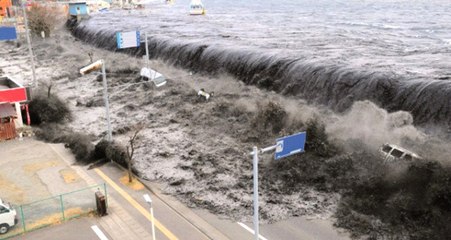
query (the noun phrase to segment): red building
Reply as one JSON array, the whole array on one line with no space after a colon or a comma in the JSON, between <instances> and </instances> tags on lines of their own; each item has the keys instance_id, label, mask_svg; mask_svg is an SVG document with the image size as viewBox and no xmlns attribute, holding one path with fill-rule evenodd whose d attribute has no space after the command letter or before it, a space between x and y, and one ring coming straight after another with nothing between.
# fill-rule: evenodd
<instances>
[{"instance_id":1,"label":"red building","mask_svg":"<svg viewBox=\"0 0 451 240\"><path fill-rule=\"evenodd\" d=\"M30 123L28 111L28 103L27 105L28 100L27 89L23 86L17 82L10 78L5 76L6 77L0 77L0 104L5 103L16 109L15 110L15 122L16 122L15 126L22 127L23 125L21 108L25 108L27 116L27 120L28 126Z\"/></svg>"},{"instance_id":2,"label":"red building","mask_svg":"<svg viewBox=\"0 0 451 240\"><path fill-rule=\"evenodd\" d=\"M8 17L8 13L9 9L12 5L12 4L11 0L0 0L0 16L3 17Z\"/></svg>"}]
</instances>

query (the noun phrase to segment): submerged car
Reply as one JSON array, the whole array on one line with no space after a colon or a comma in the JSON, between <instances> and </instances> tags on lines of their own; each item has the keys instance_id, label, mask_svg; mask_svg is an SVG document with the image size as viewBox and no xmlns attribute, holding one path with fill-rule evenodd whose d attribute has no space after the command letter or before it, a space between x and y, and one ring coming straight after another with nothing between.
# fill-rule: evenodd
<instances>
[{"instance_id":1,"label":"submerged car","mask_svg":"<svg viewBox=\"0 0 451 240\"><path fill-rule=\"evenodd\" d=\"M383 158L385 163L393 162L397 160L411 161L414 160L418 159L422 159L422 157L417 154L413 152L398 146L391 144L385 143L387 144L383 144L379 150L380 153Z\"/></svg>"}]
</instances>

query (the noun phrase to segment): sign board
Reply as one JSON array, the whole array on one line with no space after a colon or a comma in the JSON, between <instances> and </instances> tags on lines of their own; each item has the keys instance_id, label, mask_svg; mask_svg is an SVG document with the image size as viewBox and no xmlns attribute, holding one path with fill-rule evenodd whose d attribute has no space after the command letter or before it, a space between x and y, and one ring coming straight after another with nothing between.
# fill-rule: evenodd
<instances>
[{"instance_id":1,"label":"sign board","mask_svg":"<svg viewBox=\"0 0 451 240\"><path fill-rule=\"evenodd\" d=\"M117 43L117 47L118 49L134 47L139 47L140 45L140 32L138 31L132 31L130 32L117 32L116 35Z\"/></svg>"},{"instance_id":2,"label":"sign board","mask_svg":"<svg viewBox=\"0 0 451 240\"><path fill-rule=\"evenodd\" d=\"M16 28L14 27L9 27L3 26L1 27L0 28L0 41L5 41L16 40L17 38Z\"/></svg>"},{"instance_id":3,"label":"sign board","mask_svg":"<svg viewBox=\"0 0 451 240\"><path fill-rule=\"evenodd\" d=\"M276 143L275 160L289 156L290 156L297 153L304 152L304 148L306 139L306 132L301 132L299 133L281 138L276 139Z\"/></svg>"}]
</instances>

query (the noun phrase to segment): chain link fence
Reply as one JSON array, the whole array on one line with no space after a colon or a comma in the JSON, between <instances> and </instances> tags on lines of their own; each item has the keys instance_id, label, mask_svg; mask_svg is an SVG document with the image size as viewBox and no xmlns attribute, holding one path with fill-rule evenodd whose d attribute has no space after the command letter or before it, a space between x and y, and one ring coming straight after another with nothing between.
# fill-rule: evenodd
<instances>
[{"instance_id":1,"label":"chain link fence","mask_svg":"<svg viewBox=\"0 0 451 240\"><path fill-rule=\"evenodd\" d=\"M5 239L48 226L58 224L77 217L95 214L96 208L96 203L95 192L100 191L105 197L105 201L108 205L106 183L101 184L88 187L71 192L36 201L18 206L13 206L17 213L18 223L5 234L0 235L0 239Z\"/></svg>"}]
</instances>

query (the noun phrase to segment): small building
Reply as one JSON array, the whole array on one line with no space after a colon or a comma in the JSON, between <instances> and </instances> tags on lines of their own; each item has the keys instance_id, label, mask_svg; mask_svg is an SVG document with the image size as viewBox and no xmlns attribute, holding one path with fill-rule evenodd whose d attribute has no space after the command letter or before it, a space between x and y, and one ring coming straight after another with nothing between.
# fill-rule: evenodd
<instances>
[{"instance_id":1,"label":"small building","mask_svg":"<svg viewBox=\"0 0 451 240\"><path fill-rule=\"evenodd\" d=\"M0 103L7 103L15 106L16 110L16 126L21 127L23 126L21 107L26 110L27 118L27 123L30 124L29 118L28 107L29 94L29 90L19 83L15 81L9 77L5 76L0 77Z\"/></svg>"},{"instance_id":2,"label":"small building","mask_svg":"<svg viewBox=\"0 0 451 240\"><path fill-rule=\"evenodd\" d=\"M11 0L0 0L0 17L9 17L10 15L10 8L12 5L12 4Z\"/></svg>"},{"instance_id":3,"label":"small building","mask_svg":"<svg viewBox=\"0 0 451 240\"><path fill-rule=\"evenodd\" d=\"M0 103L0 141L5 140L12 139L16 138L16 130L14 120L15 119L17 118L17 114L13 106L9 103Z\"/></svg>"},{"instance_id":4,"label":"small building","mask_svg":"<svg viewBox=\"0 0 451 240\"><path fill-rule=\"evenodd\" d=\"M72 16L82 16L87 15L89 14L89 10L87 6L86 2L72 2L74 3L69 3L69 14Z\"/></svg>"}]
</instances>

